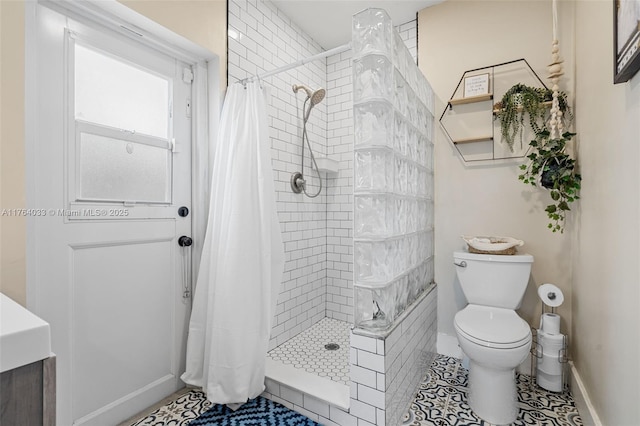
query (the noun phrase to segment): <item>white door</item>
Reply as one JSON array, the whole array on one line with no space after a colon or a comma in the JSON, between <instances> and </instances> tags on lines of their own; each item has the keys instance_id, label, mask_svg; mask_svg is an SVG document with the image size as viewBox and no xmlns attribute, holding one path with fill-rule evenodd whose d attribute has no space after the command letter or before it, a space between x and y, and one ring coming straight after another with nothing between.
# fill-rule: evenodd
<instances>
[{"instance_id":1,"label":"white door","mask_svg":"<svg viewBox=\"0 0 640 426\"><path fill-rule=\"evenodd\" d=\"M180 216L179 207L191 208L191 177L190 70L184 63L100 26L80 23L50 9L37 6L38 33L36 179L35 197L42 215L34 224L35 256L28 263L36 286L34 310L51 324L53 350L57 356L57 424L63 426L81 424L114 425L182 387L179 377L184 369L184 352L190 300L184 286L183 250L178 243L179 236L191 236L191 215Z\"/></svg>"}]
</instances>

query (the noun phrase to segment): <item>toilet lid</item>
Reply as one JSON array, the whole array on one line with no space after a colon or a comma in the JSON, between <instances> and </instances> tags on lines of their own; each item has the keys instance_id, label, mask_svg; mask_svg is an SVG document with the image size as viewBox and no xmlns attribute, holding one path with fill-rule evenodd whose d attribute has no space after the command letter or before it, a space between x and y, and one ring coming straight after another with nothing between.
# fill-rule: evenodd
<instances>
[{"instance_id":1,"label":"toilet lid","mask_svg":"<svg viewBox=\"0 0 640 426\"><path fill-rule=\"evenodd\" d=\"M466 338L479 344L492 347L503 348L513 348L527 344L531 337L531 333L529 325L512 310L499 308L475 305L469 305L457 313L454 320L454 324L457 330Z\"/></svg>"}]
</instances>

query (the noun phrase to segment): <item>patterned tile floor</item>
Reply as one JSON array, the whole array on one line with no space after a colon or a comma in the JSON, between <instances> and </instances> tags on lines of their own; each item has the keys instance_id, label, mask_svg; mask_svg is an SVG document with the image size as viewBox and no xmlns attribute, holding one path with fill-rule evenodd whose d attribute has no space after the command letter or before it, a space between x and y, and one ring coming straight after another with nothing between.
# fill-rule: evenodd
<instances>
[{"instance_id":1,"label":"patterned tile floor","mask_svg":"<svg viewBox=\"0 0 640 426\"><path fill-rule=\"evenodd\" d=\"M491 425L477 417L471 410L467 402L467 382L468 370L462 367L459 360L454 358L438 355L420 385L416 396L410 407L409 413L404 415L402 426L450 426L457 425L473 426L478 425L487 426ZM517 379L519 412L518 419L512 425L565 426L579 426L583 424L571 395L549 392L536 386L531 390L529 386L530 376L518 374Z\"/></svg>"},{"instance_id":2,"label":"patterned tile floor","mask_svg":"<svg viewBox=\"0 0 640 426\"><path fill-rule=\"evenodd\" d=\"M342 384L349 385L350 381L349 376L349 336L351 324L349 323L329 318L324 318L311 327L270 351L267 355L272 359L329 379ZM325 345L329 343L335 343L339 345L339 350L326 350Z\"/></svg>"},{"instance_id":3,"label":"patterned tile floor","mask_svg":"<svg viewBox=\"0 0 640 426\"><path fill-rule=\"evenodd\" d=\"M471 410L467 403L467 379L468 371L462 367L458 359L438 355L424 377L408 413L404 415L402 426L492 426L477 417ZM519 417L513 425L560 426L582 426L582 422L571 395L548 392L540 388L529 389L529 377L525 375L518 375L518 398L520 410ZM167 403L137 419L122 424L119 426L159 426L164 425L185 426L212 406L200 390L186 390L172 398L168 398Z\"/></svg>"},{"instance_id":4,"label":"patterned tile floor","mask_svg":"<svg viewBox=\"0 0 640 426\"><path fill-rule=\"evenodd\" d=\"M208 410L213 405L206 398L205 394L201 390L191 389L181 393L175 394L163 405L156 409L142 415L144 417L122 423L118 426L185 426Z\"/></svg>"}]
</instances>

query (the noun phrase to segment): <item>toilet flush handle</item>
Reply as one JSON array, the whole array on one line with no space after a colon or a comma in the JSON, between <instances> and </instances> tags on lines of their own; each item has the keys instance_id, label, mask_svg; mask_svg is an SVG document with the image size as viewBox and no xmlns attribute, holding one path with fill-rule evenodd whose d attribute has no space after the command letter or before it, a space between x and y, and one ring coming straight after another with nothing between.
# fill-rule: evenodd
<instances>
[{"instance_id":1,"label":"toilet flush handle","mask_svg":"<svg viewBox=\"0 0 640 426\"><path fill-rule=\"evenodd\" d=\"M459 263L454 261L454 265L465 268L466 266L467 268L467 264L464 260Z\"/></svg>"}]
</instances>

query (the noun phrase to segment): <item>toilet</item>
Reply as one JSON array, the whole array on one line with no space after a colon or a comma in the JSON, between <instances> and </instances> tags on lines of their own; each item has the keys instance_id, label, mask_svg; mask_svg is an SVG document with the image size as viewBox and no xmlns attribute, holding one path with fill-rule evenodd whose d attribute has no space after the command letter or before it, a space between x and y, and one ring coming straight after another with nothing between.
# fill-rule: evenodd
<instances>
[{"instance_id":1,"label":"toilet","mask_svg":"<svg viewBox=\"0 0 640 426\"><path fill-rule=\"evenodd\" d=\"M519 308L527 286L534 257L528 254L512 255L498 255L476 254L465 251L455 251L454 258L456 272L468 305L454 316L454 325L460 347L469 360L468 397L470 408L482 419L493 424L510 424L516 420L518 413L515 368L526 359L531 347L532 336L530 326L514 310Z\"/></svg>"}]
</instances>

